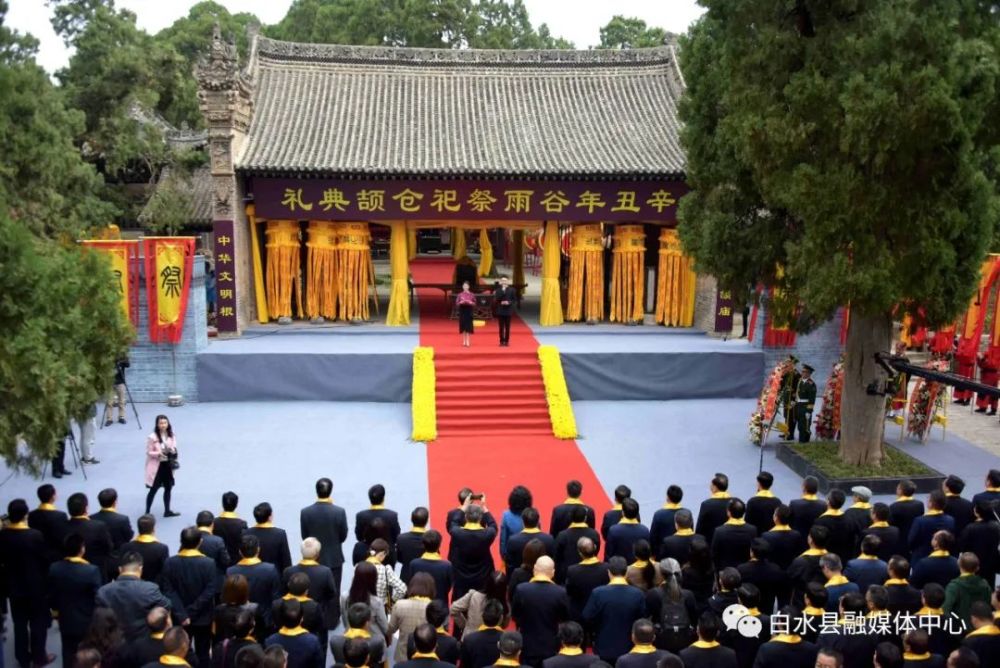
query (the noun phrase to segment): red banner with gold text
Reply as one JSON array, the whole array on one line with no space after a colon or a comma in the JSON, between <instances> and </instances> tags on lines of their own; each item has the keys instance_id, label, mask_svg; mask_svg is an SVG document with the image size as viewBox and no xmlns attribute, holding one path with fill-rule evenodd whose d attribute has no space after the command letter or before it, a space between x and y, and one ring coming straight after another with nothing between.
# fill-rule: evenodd
<instances>
[{"instance_id":1,"label":"red banner with gold text","mask_svg":"<svg viewBox=\"0 0 1000 668\"><path fill-rule=\"evenodd\" d=\"M181 339L193 269L193 260L195 245L195 237L145 237L144 245L147 296L149 316L149 338L152 343L168 342L176 345Z\"/></svg>"},{"instance_id":2,"label":"red banner with gold text","mask_svg":"<svg viewBox=\"0 0 1000 668\"><path fill-rule=\"evenodd\" d=\"M134 329L138 329L139 283L138 248L138 241L120 240L84 240L80 242L85 248L104 254L108 257L114 277L114 285L121 298L121 307L124 315L131 323Z\"/></svg>"}]
</instances>

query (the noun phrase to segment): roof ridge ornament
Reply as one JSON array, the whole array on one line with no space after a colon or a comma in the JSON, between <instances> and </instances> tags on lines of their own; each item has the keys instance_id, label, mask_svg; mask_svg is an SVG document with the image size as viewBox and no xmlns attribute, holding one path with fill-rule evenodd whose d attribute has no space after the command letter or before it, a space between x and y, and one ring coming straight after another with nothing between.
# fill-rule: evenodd
<instances>
[{"instance_id":1,"label":"roof ridge ornament","mask_svg":"<svg viewBox=\"0 0 1000 668\"><path fill-rule=\"evenodd\" d=\"M224 39L222 35L220 25L216 22L213 28L212 40L208 53L200 58L196 66L196 76L201 88L209 90L223 90L235 88L239 82L239 65L236 44L232 38Z\"/></svg>"}]
</instances>

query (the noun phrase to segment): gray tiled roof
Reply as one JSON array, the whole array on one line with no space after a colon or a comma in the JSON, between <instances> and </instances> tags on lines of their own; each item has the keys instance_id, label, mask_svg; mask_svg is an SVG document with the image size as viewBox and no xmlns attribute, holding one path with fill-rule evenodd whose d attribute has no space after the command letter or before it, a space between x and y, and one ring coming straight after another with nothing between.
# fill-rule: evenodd
<instances>
[{"instance_id":1,"label":"gray tiled roof","mask_svg":"<svg viewBox=\"0 0 1000 668\"><path fill-rule=\"evenodd\" d=\"M187 214L185 219L192 224L204 224L213 222L212 179L210 167L206 165L193 170L190 176L181 187L186 194L185 201ZM163 169L155 186L157 190L171 178L172 170L168 167ZM139 220L144 221L150 216L148 200L139 216Z\"/></svg>"},{"instance_id":2,"label":"gray tiled roof","mask_svg":"<svg viewBox=\"0 0 1000 668\"><path fill-rule=\"evenodd\" d=\"M296 44L257 37L248 68L254 83L254 117L236 168L249 173L301 173L368 176L601 177L661 178L682 176L686 161L678 139L677 101L683 89L674 46L632 50L550 51L453 50Z\"/></svg>"}]
</instances>

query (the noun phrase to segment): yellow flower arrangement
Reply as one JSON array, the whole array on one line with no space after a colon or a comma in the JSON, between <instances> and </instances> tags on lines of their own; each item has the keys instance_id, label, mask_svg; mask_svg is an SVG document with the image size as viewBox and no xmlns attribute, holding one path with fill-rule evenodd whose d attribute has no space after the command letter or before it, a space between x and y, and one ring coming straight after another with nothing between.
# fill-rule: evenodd
<instances>
[{"instance_id":1,"label":"yellow flower arrangement","mask_svg":"<svg viewBox=\"0 0 1000 668\"><path fill-rule=\"evenodd\" d=\"M430 347L416 347L414 351L411 407L412 411L412 440L426 442L435 440L437 436L436 421L436 380L434 358L434 349Z\"/></svg>"},{"instance_id":2,"label":"yellow flower arrangement","mask_svg":"<svg viewBox=\"0 0 1000 668\"><path fill-rule=\"evenodd\" d=\"M538 357L540 362L548 407L554 436L561 439L575 439L578 434L569 394L564 375L559 350L553 345L543 345L538 347Z\"/></svg>"}]
</instances>

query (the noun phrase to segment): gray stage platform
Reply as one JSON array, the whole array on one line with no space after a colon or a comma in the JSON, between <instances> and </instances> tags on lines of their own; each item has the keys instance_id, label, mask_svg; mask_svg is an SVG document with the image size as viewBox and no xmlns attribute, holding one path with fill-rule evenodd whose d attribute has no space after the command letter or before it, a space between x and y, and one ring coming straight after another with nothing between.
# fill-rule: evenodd
<instances>
[{"instance_id":1,"label":"gray stage platform","mask_svg":"<svg viewBox=\"0 0 1000 668\"><path fill-rule=\"evenodd\" d=\"M412 352L420 340L415 328L330 328L255 329L240 339L214 340L197 358L198 393L201 401L325 400L330 401L409 402L411 395ZM587 329L534 331L539 342L560 348L571 397L575 400L662 400L707 398L753 398L759 394L764 371L764 355L744 341L723 341L686 330L647 328L602 332L600 327Z\"/></svg>"}]
</instances>

